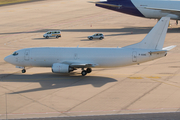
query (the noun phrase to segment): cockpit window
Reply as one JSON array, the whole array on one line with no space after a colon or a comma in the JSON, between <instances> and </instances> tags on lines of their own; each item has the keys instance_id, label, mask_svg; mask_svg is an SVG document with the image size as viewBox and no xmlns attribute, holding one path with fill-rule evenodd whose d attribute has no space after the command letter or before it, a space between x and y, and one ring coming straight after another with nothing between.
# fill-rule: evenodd
<instances>
[{"instance_id":1,"label":"cockpit window","mask_svg":"<svg viewBox=\"0 0 180 120\"><path fill-rule=\"evenodd\" d=\"M18 55L18 54L19 53L15 52L11 55L15 56Z\"/></svg>"}]
</instances>

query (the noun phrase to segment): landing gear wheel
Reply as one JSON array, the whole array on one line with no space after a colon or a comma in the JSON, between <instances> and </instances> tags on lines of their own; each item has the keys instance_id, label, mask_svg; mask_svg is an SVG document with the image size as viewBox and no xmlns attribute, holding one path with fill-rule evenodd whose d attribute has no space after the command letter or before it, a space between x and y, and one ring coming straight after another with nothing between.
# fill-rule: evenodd
<instances>
[{"instance_id":1,"label":"landing gear wheel","mask_svg":"<svg viewBox=\"0 0 180 120\"><path fill-rule=\"evenodd\" d=\"M82 76L85 76L87 73L88 72L84 70L81 72Z\"/></svg>"},{"instance_id":2,"label":"landing gear wheel","mask_svg":"<svg viewBox=\"0 0 180 120\"><path fill-rule=\"evenodd\" d=\"M86 69L87 73L91 73L92 71L92 69L90 68L88 68Z\"/></svg>"},{"instance_id":3,"label":"landing gear wheel","mask_svg":"<svg viewBox=\"0 0 180 120\"><path fill-rule=\"evenodd\" d=\"M23 68L22 73L26 73L26 70L24 69Z\"/></svg>"},{"instance_id":4,"label":"landing gear wheel","mask_svg":"<svg viewBox=\"0 0 180 120\"><path fill-rule=\"evenodd\" d=\"M48 37L50 36L46 36L46 39L50 38Z\"/></svg>"}]
</instances>

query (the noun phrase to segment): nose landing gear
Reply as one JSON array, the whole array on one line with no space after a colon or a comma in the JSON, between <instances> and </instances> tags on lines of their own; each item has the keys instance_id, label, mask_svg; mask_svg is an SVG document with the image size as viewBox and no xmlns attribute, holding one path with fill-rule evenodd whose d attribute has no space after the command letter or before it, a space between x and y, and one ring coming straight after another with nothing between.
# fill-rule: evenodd
<instances>
[{"instance_id":1,"label":"nose landing gear","mask_svg":"<svg viewBox=\"0 0 180 120\"><path fill-rule=\"evenodd\" d=\"M91 73L92 71L92 69L91 68L87 68L85 71L83 67L82 69L82 73L81 71L82 76L84 76L88 73Z\"/></svg>"},{"instance_id":2,"label":"nose landing gear","mask_svg":"<svg viewBox=\"0 0 180 120\"><path fill-rule=\"evenodd\" d=\"M22 73L26 73L26 71L25 67L21 66L16 66L16 68L18 68L22 69Z\"/></svg>"}]
</instances>

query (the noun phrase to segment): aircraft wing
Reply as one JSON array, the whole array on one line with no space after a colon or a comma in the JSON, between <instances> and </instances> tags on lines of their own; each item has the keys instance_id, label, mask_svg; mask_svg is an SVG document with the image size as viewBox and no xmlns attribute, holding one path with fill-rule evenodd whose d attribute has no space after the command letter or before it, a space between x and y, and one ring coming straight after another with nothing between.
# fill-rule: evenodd
<instances>
[{"instance_id":1,"label":"aircraft wing","mask_svg":"<svg viewBox=\"0 0 180 120\"><path fill-rule=\"evenodd\" d=\"M91 63L87 63L73 62L69 61L65 61L61 63L66 64L67 64L71 67L78 68L89 68L94 67L99 65Z\"/></svg>"},{"instance_id":2,"label":"aircraft wing","mask_svg":"<svg viewBox=\"0 0 180 120\"><path fill-rule=\"evenodd\" d=\"M94 3L98 5L102 5L112 7L118 8L122 7L122 5L118 5L106 3L100 2L93 2L89 1L89 3Z\"/></svg>"},{"instance_id":3,"label":"aircraft wing","mask_svg":"<svg viewBox=\"0 0 180 120\"><path fill-rule=\"evenodd\" d=\"M163 8L159 8L149 7L145 7L146 9L159 10L166 12L177 13L177 11L180 15L180 10L176 9L171 9Z\"/></svg>"},{"instance_id":4,"label":"aircraft wing","mask_svg":"<svg viewBox=\"0 0 180 120\"><path fill-rule=\"evenodd\" d=\"M69 67L82 68L89 68L97 66L96 64L89 64L85 63L83 64L77 63L73 63L69 65L71 66Z\"/></svg>"}]
</instances>

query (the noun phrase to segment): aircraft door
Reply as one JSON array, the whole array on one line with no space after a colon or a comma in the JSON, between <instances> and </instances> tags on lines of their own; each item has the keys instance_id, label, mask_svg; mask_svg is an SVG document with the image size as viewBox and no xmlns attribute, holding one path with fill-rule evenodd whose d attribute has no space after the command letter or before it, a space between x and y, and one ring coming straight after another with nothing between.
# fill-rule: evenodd
<instances>
[{"instance_id":1,"label":"aircraft door","mask_svg":"<svg viewBox=\"0 0 180 120\"><path fill-rule=\"evenodd\" d=\"M27 62L29 59L30 51L28 50L26 50L24 54L24 58Z\"/></svg>"},{"instance_id":2,"label":"aircraft door","mask_svg":"<svg viewBox=\"0 0 180 120\"><path fill-rule=\"evenodd\" d=\"M137 62L137 52L135 51L133 51L132 56L132 62Z\"/></svg>"}]
</instances>

